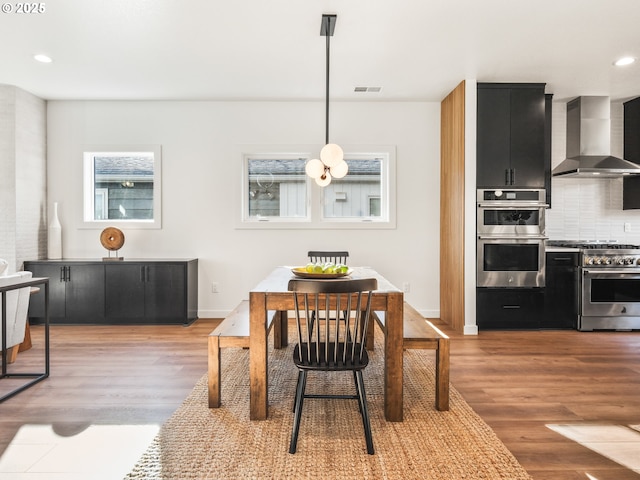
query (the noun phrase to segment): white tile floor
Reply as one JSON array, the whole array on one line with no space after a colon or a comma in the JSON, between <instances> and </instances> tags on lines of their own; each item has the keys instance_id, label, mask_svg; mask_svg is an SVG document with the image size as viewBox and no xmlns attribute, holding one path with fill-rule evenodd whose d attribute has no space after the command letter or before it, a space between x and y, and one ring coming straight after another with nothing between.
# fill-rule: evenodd
<instances>
[{"instance_id":1,"label":"white tile floor","mask_svg":"<svg viewBox=\"0 0 640 480\"><path fill-rule=\"evenodd\" d=\"M0 480L121 480L132 468L159 431L159 425L92 425L77 433L68 436L57 434L50 425L24 425L18 432L0 459ZM615 425L549 424L548 428L640 474L640 433L638 425L627 426Z\"/></svg>"},{"instance_id":2,"label":"white tile floor","mask_svg":"<svg viewBox=\"0 0 640 480\"><path fill-rule=\"evenodd\" d=\"M68 436L58 435L50 425L24 425L17 433L13 440L0 459L0 480L121 480L130 471L149 445L159 430L159 425L91 425L79 432Z\"/></svg>"},{"instance_id":3,"label":"white tile floor","mask_svg":"<svg viewBox=\"0 0 640 480\"><path fill-rule=\"evenodd\" d=\"M636 424L627 426L619 425L568 424L556 425L550 424L546 426L560 434L635 472L640 474L640 433Z\"/></svg>"}]
</instances>

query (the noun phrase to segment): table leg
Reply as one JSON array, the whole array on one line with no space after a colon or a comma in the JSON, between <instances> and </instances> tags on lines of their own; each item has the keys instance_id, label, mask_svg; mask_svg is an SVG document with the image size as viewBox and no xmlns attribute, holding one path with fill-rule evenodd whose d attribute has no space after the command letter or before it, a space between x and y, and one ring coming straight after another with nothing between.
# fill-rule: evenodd
<instances>
[{"instance_id":1,"label":"table leg","mask_svg":"<svg viewBox=\"0 0 640 480\"><path fill-rule=\"evenodd\" d=\"M267 418L268 412L268 378L267 374L268 368L267 363L268 359L267 352L267 321L266 296L264 292L250 292L250 338L249 342L250 370L250 420L262 420Z\"/></svg>"},{"instance_id":2,"label":"table leg","mask_svg":"<svg viewBox=\"0 0 640 480\"><path fill-rule=\"evenodd\" d=\"M376 321L371 317L367 326L367 330L365 340L365 346L367 350L372 351L374 350L375 332L375 325Z\"/></svg>"},{"instance_id":3,"label":"table leg","mask_svg":"<svg viewBox=\"0 0 640 480\"><path fill-rule=\"evenodd\" d=\"M404 303L402 291L398 293L389 293L387 299L387 308L385 330L385 380L384 384L385 392L385 417L387 421L403 421L403 307Z\"/></svg>"},{"instance_id":4,"label":"table leg","mask_svg":"<svg viewBox=\"0 0 640 480\"><path fill-rule=\"evenodd\" d=\"M438 341L438 348L436 354L436 408L440 411L445 411L449 410L449 392L450 370L450 357L449 338L440 338Z\"/></svg>"},{"instance_id":5,"label":"table leg","mask_svg":"<svg viewBox=\"0 0 640 480\"><path fill-rule=\"evenodd\" d=\"M279 311L274 314L278 317L274 321L274 348L279 349L286 347L288 344L288 311Z\"/></svg>"}]
</instances>

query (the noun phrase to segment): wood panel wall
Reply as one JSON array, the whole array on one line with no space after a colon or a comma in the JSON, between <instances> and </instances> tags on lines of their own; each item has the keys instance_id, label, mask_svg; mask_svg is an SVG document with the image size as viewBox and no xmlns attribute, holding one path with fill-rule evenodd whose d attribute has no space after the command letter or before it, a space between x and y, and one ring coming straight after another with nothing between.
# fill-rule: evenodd
<instances>
[{"instance_id":1,"label":"wood panel wall","mask_svg":"<svg viewBox=\"0 0 640 480\"><path fill-rule=\"evenodd\" d=\"M464 286L465 282L464 271L464 193L465 161L465 82L463 81L441 102L441 172L440 184L441 188L440 201L440 318L458 332L463 332L465 321L464 298Z\"/></svg>"}]
</instances>

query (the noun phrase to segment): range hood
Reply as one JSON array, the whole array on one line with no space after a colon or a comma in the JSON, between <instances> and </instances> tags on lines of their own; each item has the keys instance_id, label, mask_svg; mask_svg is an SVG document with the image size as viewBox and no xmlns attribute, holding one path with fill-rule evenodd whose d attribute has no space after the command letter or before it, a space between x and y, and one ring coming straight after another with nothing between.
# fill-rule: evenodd
<instances>
[{"instance_id":1,"label":"range hood","mask_svg":"<svg viewBox=\"0 0 640 480\"><path fill-rule=\"evenodd\" d=\"M567 103L566 159L561 162L552 172L553 176L558 176L584 178L613 178L631 175L640 174L640 165L610 155L610 98L605 96L582 96Z\"/></svg>"}]
</instances>

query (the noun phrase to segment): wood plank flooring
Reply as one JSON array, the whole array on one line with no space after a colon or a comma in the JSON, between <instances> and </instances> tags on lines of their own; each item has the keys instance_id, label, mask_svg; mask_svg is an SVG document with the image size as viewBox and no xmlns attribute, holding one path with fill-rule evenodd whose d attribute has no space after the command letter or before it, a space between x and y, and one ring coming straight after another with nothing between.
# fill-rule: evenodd
<instances>
[{"instance_id":1,"label":"wood plank flooring","mask_svg":"<svg viewBox=\"0 0 640 480\"><path fill-rule=\"evenodd\" d=\"M451 337L451 382L480 416L486 421L535 480L614 480L640 479L640 475L548 429L546 424L640 425L640 332L584 332L568 331L482 332L476 337L457 334L440 321L432 321ZM51 326L51 378L0 404L0 453L4 451L22 424L52 424L60 434L72 434L91 424L131 424L162 423L178 407L207 368L207 336L217 324L217 320L201 319L189 326ZM18 354L15 369L32 369L40 361L43 327L32 326L33 349ZM6 388L7 379L2 379L0 389Z\"/></svg>"}]
</instances>

